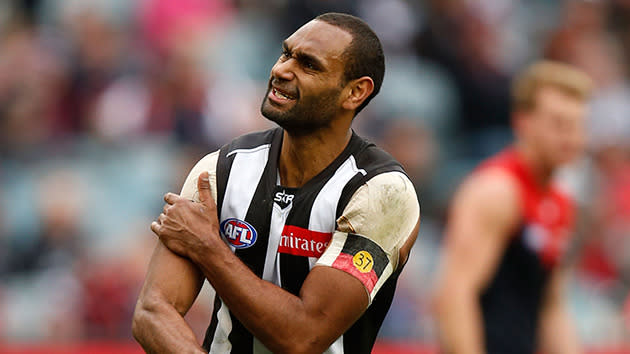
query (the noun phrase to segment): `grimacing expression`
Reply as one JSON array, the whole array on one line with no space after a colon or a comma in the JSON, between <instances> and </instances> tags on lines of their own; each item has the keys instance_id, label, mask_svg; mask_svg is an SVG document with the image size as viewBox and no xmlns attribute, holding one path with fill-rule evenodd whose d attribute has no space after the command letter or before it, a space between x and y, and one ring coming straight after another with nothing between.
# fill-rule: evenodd
<instances>
[{"instance_id":1,"label":"grimacing expression","mask_svg":"<svg viewBox=\"0 0 630 354\"><path fill-rule=\"evenodd\" d=\"M570 162L582 153L585 143L585 131L584 124L587 108L586 103L579 99L571 96L554 87L541 87L536 94L535 106L525 119L530 119L529 135L531 144L536 148L540 157L552 168Z\"/></svg>"},{"instance_id":2,"label":"grimacing expression","mask_svg":"<svg viewBox=\"0 0 630 354\"><path fill-rule=\"evenodd\" d=\"M289 132L299 134L308 133L329 125L341 108L341 102L340 95L343 89L345 64L344 53L352 40L352 36L346 31L322 21L313 20L299 29L283 42L282 54L272 68L267 91L261 106L261 113L268 119L275 122Z\"/></svg>"}]
</instances>

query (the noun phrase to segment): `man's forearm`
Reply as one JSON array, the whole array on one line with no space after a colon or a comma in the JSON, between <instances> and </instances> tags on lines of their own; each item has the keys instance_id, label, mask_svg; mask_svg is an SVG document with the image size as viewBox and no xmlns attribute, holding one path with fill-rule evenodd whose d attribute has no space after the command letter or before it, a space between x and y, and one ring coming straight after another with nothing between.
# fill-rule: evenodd
<instances>
[{"instance_id":1,"label":"man's forearm","mask_svg":"<svg viewBox=\"0 0 630 354\"><path fill-rule=\"evenodd\" d=\"M151 225L152 231L158 235L162 244L174 253L192 261L214 288L217 294L244 326L269 349L277 353L322 352L359 318L369 303L369 297L362 282L357 278L343 271L327 267L316 267L308 273L302 285L299 297L257 276L233 253L219 234L219 225L216 216L216 206L210 194L207 174L202 173L198 180L199 202L194 202L170 193L166 194L164 212Z\"/></svg>"},{"instance_id":2,"label":"man's forearm","mask_svg":"<svg viewBox=\"0 0 630 354\"><path fill-rule=\"evenodd\" d=\"M147 353L206 353L199 344L192 330L175 308L168 304L164 303L144 306L140 303L137 307L133 319L132 331L135 338Z\"/></svg>"},{"instance_id":3,"label":"man's forearm","mask_svg":"<svg viewBox=\"0 0 630 354\"><path fill-rule=\"evenodd\" d=\"M293 353L310 352L323 352L331 343L329 338L322 338L319 334L319 325L327 321L326 313L319 311L312 311L308 310L309 295L304 295L300 298L269 282L260 279L221 242L216 249L207 253L205 257L199 257L193 260L198 266L234 315L242 322L244 326L270 350L276 353L289 352ZM337 293L336 286L334 282L326 290ZM349 323L354 322L357 318L353 318ZM328 328L333 323L327 322Z\"/></svg>"},{"instance_id":4,"label":"man's forearm","mask_svg":"<svg viewBox=\"0 0 630 354\"><path fill-rule=\"evenodd\" d=\"M438 300L438 305L437 320L439 328L441 345L446 354L481 354L485 353L483 339L483 327L481 311L477 298L474 296L468 296L460 292L453 292L446 298Z\"/></svg>"}]
</instances>

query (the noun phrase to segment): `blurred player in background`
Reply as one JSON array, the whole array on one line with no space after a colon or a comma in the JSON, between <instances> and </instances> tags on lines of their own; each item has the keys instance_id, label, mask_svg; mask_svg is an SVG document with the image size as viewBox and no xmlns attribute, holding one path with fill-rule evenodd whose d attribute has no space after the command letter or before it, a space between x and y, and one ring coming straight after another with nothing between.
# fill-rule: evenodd
<instances>
[{"instance_id":1,"label":"blurred player in background","mask_svg":"<svg viewBox=\"0 0 630 354\"><path fill-rule=\"evenodd\" d=\"M392 301L397 278L405 264L419 227L419 206L413 185L400 166L391 156L352 132L351 125L356 114L378 93L384 74L384 57L380 41L364 21L349 15L332 13L322 15L302 27L284 41L281 56L272 68L268 88L261 109L263 115L282 127L243 136L202 159L189 174L180 196L170 193L165 196L164 211L150 227L160 238L134 316L134 336L149 352L208 353L369 353ZM183 317L197 296L205 276L217 292L213 313L202 349Z\"/></svg>"},{"instance_id":2,"label":"blurred player in background","mask_svg":"<svg viewBox=\"0 0 630 354\"><path fill-rule=\"evenodd\" d=\"M570 200L553 183L554 170L578 157L583 149L585 137L584 126L591 81L585 74L570 66L543 60L531 66L516 79L513 85L513 101L512 122L515 139L513 145L481 164L463 184L456 194L451 209L446 232L441 268L434 300L442 350L446 353L531 354L537 352L572 354L580 352L579 342L565 304L565 276L562 264L562 255L567 246L571 232L573 214Z\"/></svg>"}]
</instances>

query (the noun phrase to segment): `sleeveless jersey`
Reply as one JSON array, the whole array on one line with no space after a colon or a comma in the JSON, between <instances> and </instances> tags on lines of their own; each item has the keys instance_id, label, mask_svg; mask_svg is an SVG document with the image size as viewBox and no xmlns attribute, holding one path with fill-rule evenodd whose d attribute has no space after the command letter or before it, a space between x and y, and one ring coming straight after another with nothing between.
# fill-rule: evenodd
<instances>
[{"instance_id":1,"label":"sleeveless jersey","mask_svg":"<svg viewBox=\"0 0 630 354\"><path fill-rule=\"evenodd\" d=\"M481 301L487 353L492 354L496 353L531 354L536 352L536 342L541 306L552 269L557 266L567 243L572 222L572 207L570 199L553 186L544 187L537 184L528 168L515 150L507 149L482 164L479 169L499 168L509 173L517 182L520 196L522 213L520 226L512 237L504 253L493 278L481 296Z\"/></svg>"},{"instance_id":2,"label":"sleeveless jersey","mask_svg":"<svg viewBox=\"0 0 630 354\"><path fill-rule=\"evenodd\" d=\"M364 234L354 233L351 225L340 232L347 218L363 217L343 214L355 203L355 194L360 188L386 175L397 176L410 186L416 206L417 202L411 183L398 162L382 150L353 133L347 147L328 167L300 188L287 188L279 186L278 163L284 130L277 128L240 137L220 149L216 158L216 177L211 174L211 184L217 184L213 193L217 206L221 234L235 254L259 277L275 284L297 296L308 273L316 265L331 266L345 271L356 277L363 283L370 298L370 305L362 315L325 353L370 353L383 320L391 304L396 284L403 265L397 266L398 248L381 247L387 240L374 240ZM215 296L213 314L202 346L211 353L269 353L262 343L257 340L230 311L219 297ZM188 177L193 180L200 171L196 166ZM405 228L408 235L413 228ZM418 209L414 224L419 216Z\"/></svg>"}]
</instances>

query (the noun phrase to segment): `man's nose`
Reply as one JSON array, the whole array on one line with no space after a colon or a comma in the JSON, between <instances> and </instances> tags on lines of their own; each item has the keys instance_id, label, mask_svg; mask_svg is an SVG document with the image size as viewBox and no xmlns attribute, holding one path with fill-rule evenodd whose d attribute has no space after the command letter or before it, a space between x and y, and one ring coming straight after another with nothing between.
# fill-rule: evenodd
<instances>
[{"instance_id":1,"label":"man's nose","mask_svg":"<svg viewBox=\"0 0 630 354\"><path fill-rule=\"evenodd\" d=\"M289 81L294 78L294 59L290 58L282 62L279 60L272 68L271 73L273 78L278 79Z\"/></svg>"}]
</instances>

